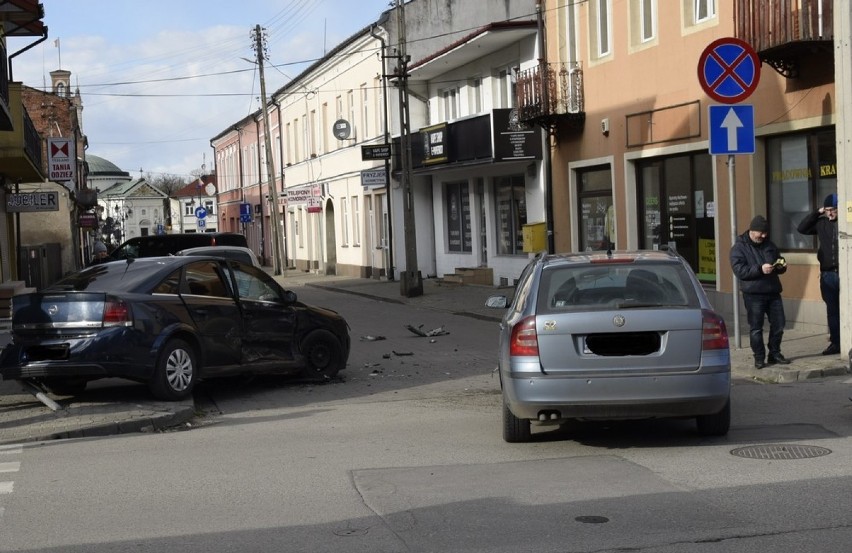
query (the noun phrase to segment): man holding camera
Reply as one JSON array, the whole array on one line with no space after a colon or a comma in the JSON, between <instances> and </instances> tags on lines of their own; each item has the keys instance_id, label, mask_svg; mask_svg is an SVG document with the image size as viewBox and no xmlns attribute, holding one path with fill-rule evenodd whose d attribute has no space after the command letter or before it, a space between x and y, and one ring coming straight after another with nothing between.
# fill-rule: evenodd
<instances>
[{"instance_id":1,"label":"man holding camera","mask_svg":"<svg viewBox=\"0 0 852 553\"><path fill-rule=\"evenodd\" d=\"M826 305L827 323L829 331L829 344L821 355L835 355L840 353L840 309L839 302L840 294L839 275L837 203L837 194L832 193L825 197L822 207L806 216L798 226L798 232L807 235L817 235L819 243L817 257L820 267L820 287L821 295Z\"/></svg>"},{"instance_id":2,"label":"man holding camera","mask_svg":"<svg viewBox=\"0 0 852 553\"><path fill-rule=\"evenodd\" d=\"M748 231L737 237L730 253L730 260L733 272L738 279L747 313L750 330L750 345L754 355L754 365L756 369L762 369L768 364L780 364L785 365L791 363L781 353L780 348L786 321L781 295L782 287L779 275L786 272L786 261L781 255L776 245L767 238L769 229L767 221L763 216L757 215L752 219ZM768 356L764 345L763 336L764 317L769 319Z\"/></svg>"}]
</instances>

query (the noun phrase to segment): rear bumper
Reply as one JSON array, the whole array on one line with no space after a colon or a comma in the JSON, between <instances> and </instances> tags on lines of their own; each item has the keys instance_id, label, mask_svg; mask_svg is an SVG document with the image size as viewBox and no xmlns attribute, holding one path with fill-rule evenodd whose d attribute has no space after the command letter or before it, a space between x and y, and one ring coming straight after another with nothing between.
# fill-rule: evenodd
<instances>
[{"instance_id":1,"label":"rear bumper","mask_svg":"<svg viewBox=\"0 0 852 553\"><path fill-rule=\"evenodd\" d=\"M515 416L522 419L539 420L542 413L546 413L546 418L569 419L623 420L628 419L680 417L691 417L718 413L729 399L731 382L730 371L706 374L650 375L622 377L585 377L517 375L513 378L503 374L503 390L510 409Z\"/></svg>"}]
</instances>

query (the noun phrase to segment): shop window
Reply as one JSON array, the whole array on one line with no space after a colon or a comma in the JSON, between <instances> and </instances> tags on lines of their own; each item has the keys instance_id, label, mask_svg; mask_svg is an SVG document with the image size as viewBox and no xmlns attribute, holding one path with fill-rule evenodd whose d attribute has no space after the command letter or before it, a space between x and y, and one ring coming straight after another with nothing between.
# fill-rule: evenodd
<instances>
[{"instance_id":1,"label":"shop window","mask_svg":"<svg viewBox=\"0 0 852 553\"><path fill-rule=\"evenodd\" d=\"M472 253L472 235L469 184L465 182L447 183L444 189L445 201L445 211L447 246L448 252L461 253Z\"/></svg>"},{"instance_id":2,"label":"shop window","mask_svg":"<svg viewBox=\"0 0 852 553\"><path fill-rule=\"evenodd\" d=\"M497 243L497 255L523 255L523 225L527 224L527 219L524 178L522 174L497 178L494 185L495 195Z\"/></svg>"},{"instance_id":3,"label":"shop window","mask_svg":"<svg viewBox=\"0 0 852 553\"><path fill-rule=\"evenodd\" d=\"M712 177L712 158L707 152L643 160L637 163L638 185L638 201L640 212L639 247L645 249L673 248L688 261L701 281L711 283L716 281L716 247L714 222L716 210Z\"/></svg>"},{"instance_id":4,"label":"shop window","mask_svg":"<svg viewBox=\"0 0 852 553\"><path fill-rule=\"evenodd\" d=\"M806 215L821 206L826 195L837 192L836 154L834 130L823 130L811 133L790 135L768 139L766 144L768 212L767 216L770 226L770 237L781 250L815 250L817 246L816 237L799 234L796 227Z\"/></svg>"},{"instance_id":5,"label":"shop window","mask_svg":"<svg viewBox=\"0 0 852 553\"><path fill-rule=\"evenodd\" d=\"M610 166L586 169L578 173L579 219L580 223L579 234L579 246L581 251L605 250L610 247L615 248L615 218L612 195L612 176Z\"/></svg>"}]
</instances>

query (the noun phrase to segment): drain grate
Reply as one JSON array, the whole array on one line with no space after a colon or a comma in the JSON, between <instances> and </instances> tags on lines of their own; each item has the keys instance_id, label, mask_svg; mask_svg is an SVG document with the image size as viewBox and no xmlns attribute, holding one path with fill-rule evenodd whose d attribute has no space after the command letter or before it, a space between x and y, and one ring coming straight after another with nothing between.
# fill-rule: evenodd
<instances>
[{"instance_id":1,"label":"drain grate","mask_svg":"<svg viewBox=\"0 0 852 553\"><path fill-rule=\"evenodd\" d=\"M824 456L830 454L832 450L817 446L790 444L773 444L771 445L759 445L742 447L732 450L731 454L737 456L750 459L775 460L790 460L812 458Z\"/></svg>"}]
</instances>

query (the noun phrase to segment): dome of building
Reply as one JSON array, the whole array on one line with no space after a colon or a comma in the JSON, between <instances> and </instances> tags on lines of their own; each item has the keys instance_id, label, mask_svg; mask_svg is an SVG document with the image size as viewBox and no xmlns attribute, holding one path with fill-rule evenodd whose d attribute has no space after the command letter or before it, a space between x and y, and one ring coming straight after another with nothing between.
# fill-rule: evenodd
<instances>
[{"instance_id":1,"label":"dome of building","mask_svg":"<svg viewBox=\"0 0 852 553\"><path fill-rule=\"evenodd\" d=\"M120 168L113 163L103 158L88 153L85 158L88 165L88 171L89 177L104 177L108 176L125 177L129 178L129 173L121 170Z\"/></svg>"}]
</instances>

